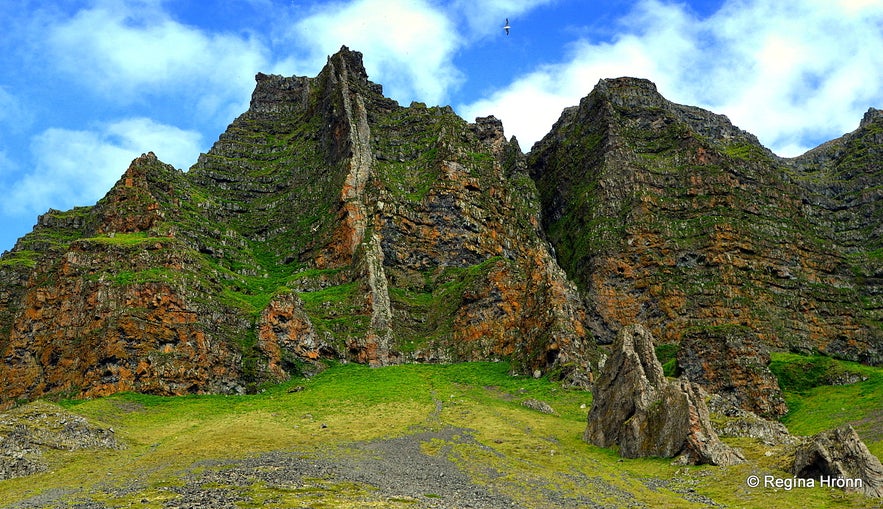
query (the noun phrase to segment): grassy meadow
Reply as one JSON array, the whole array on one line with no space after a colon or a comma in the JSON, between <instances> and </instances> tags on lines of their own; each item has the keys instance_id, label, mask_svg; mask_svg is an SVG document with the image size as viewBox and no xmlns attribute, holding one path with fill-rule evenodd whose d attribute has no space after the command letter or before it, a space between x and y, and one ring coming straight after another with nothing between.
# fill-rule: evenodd
<instances>
[{"instance_id":1,"label":"grassy meadow","mask_svg":"<svg viewBox=\"0 0 883 509\"><path fill-rule=\"evenodd\" d=\"M375 368L349 364L334 365L316 376L267 387L257 395L162 397L126 393L87 401L60 401L60 405L101 425L111 427L127 447L121 450L52 451L46 455L49 471L29 477L0 481L0 507L41 507L36 501L52 500L48 507L93 503L97 506L159 508L174 504L174 487L187 482L187 475L199 469L210 469L213 461L244 459L273 451L286 451L307 456L344 454L349 444L399 437L427 430L454 428L461 439L431 439L421 445L423 454L447 457L475 483L508 496L528 508L571 507L708 507L711 503L733 508L879 507L880 501L828 488L797 489L751 488L745 484L749 475L787 477L787 450L746 439L725 440L742 451L750 462L733 467L675 466L665 459L623 460L614 451L589 445L581 439L592 398L589 392L563 388L553 380L509 376L506 363L468 363L452 365L409 365ZM810 434L851 421L878 458L883 452L883 369L780 353L773 358L773 370L783 379L791 412L782 420L794 434ZM371 487L315 477L300 489L283 490L258 480L232 487L241 493L236 507L422 507L428 498L378 499ZM788 369L801 373L821 362L829 369L860 373L863 381L843 386L818 385L829 379L788 380ZM547 415L521 405L527 398L547 402L556 412Z\"/></svg>"}]
</instances>

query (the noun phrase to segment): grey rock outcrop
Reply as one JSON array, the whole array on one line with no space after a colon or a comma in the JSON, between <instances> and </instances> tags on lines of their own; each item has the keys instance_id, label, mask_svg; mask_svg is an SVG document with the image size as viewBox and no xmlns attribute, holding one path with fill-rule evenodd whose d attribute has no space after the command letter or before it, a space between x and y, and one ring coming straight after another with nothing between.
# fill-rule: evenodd
<instances>
[{"instance_id":1,"label":"grey rock outcrop","mask_svg":"<svg viewBox=\"0 0 883 509\"><path fill-rule=\"evenodd\" d=\"M90 423L84 418L66 411L58 406L38 401L0 414L0 480L25 476L44 471L47 467L42 458L44 449L68 450L109 448L118 449L124 448L116 439L112 429L102 428Z\"/></svg>"},{"instance_id":2,"label":"grey rock outcrop","mask_svg":"<svg viewBox=\"0 0 883 509\"><path fill-rule=\"evenodd\" d=\"M613 346L613 350L595 387L593 404L589 414L584 440L601 447L618 446L621 455L628 458L649 457L678 457L678 463L694 464L732 465L743 461L741 454L722 443L711 426L708 410L705 402L706 394L700 387L683 378L676 381L666 380L662 367L655 355L652 335L639 324L620 329Z\"/></svg>"},{"instance_id":3,"label":"grey rock outcrop","mask_svg":"<svg viewBox=\"0 0 883 509\"><path fill-rule=\"evenodd\" d=\"M792 473L797 477L810 479L840 478L843 482L846 491L857 491L869 496L883 498L883 465L868 449L851 426L847 424L835 429L818 433L796 449Z\"/></svg>"},{"instance_id":4,"label":"grey rock outcrop","mask_svg":"<svg viewBox=\"0 0 883 509\"><path fill-rule=\"evenodd\" d=\"M747 438L756 439L769 446L774 446L786 444L795 445L798 439L789 433L787 429L781 422L765 419L752 412L742 409L731 401L718 394L713 394L708 402L708 407L711 412L724 418L719 422L715 422L715 430L720 437Z\"/></svg>"},{"instance_id":5,"label":"grey rock outcrop","mask_svg":"<svg viewBox=\"0 0 883 509\"><path fill-rule=\"evenodd\" d=\"M532 398L526 400L522 402L522 406L546 414L556 414L555 410L550 406L547 402L538 400Z\"/></svg>"}]
</instances>

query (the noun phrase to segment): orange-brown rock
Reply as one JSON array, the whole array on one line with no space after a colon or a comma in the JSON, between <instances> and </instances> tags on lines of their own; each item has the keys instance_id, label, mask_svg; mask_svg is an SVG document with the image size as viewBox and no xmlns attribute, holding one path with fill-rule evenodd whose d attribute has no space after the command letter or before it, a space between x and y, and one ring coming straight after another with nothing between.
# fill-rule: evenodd
<instances>
[{"instance_id":1,"label":"orange-brown rock","mask_svg":"<svg viewBox=\"0 0 883 509\"><path fill-rule=\"evenodd\" d=\"M185 173L148 154L136 158L109 193L94 206L45 213L0 264L0 404L57 393L85 396L132 390L169 394L250 390L312 369L324 358L375 364L491 359L509 360L513 373L545 372L583 385L593 380L599 343L609 343L622 326L642 322L661 342L682 344L681 369L693 379L751 409L773 416L785 410L764 364L769 350L820 351L868 363L881 362L880 187L880 115L872 109L857 131L794 160L779 159L719 115L665 101L649 82L631 79L605 80L578 107L567 109L551 133L526 156L493 116L466 123L450 107L400 106L369 80L359 53L342 48L315 78L258 75L249 107ZM744 330L735 346L715 330ZM719 358L722 351L747 362Z\"/></svg>"},{"instance_id":2,"label":"orange-brown rock","mask_svg":"<svg viewBox=\"0 0 883 509\"><path fill-rule=\"evenodd\" d=\"M266 368L276 379L284 379L292 372L297 370L297 362L314 361L327 355L327 346L323 344L314 329L304 308L302 300L293 292L287 292L276 295L261 313L257 335L257 349L262 352L266 359Z\"/></svg>"},{"instance_id":3,"label":"orange-brown rock","mask_svg":"<svg viewBox=\"0 0 883 509\"><path fill-rule=\"evenodd\" d=\"M215 341L215 333L205 319L218 317L206 307L189 302L189 297L198 295L197 290L185 288L177 273L193 269L191 260L179 257L175 241L138 238L133 246L124 245L109 236L93 240L76 240L58 263L34 272L28 281L2 352L6 367L0 373L0 388L6 401L35 398L47 393L60 393L83 397L101 396L121 391L139 391L168 394L243 390L239 381L238 353L225 342Z\"/></svg>"},{"instance_id":4,"label":"orange-brown rock","mask_svg":"<svg viewBox=\"0 0 883 509\"><path fill-rule=\"evenodd\" d=\"M22 239L0 268L0 353L7 362L0 370L0 397L3 403L61 393L88 398L128 389L169 395L196 392L238 392L312 370L325 357L381 365L401 362L509 359L515 372L545 371L581 384L590 378L596 350L579 293L558 265L540 230L538 199L516 142L505 140L500 122L490 117L469 125L448 108L402 107L383 96L381 87L368 81L359 54L343 48L315 78L258 75L250 106L186 174L162 163L152 153L136 158L111 191L94 206L67 212L50 211L31 235Z\"/></svg>"},{"instance_id":5,"label":"orange-brown rock","mask_svg":"<svg viewBox=\"0 0 883 509\"><path fill-rule=\"evenodd\" d=\"M778 416L786 411L776 380L766 368L768 350L815 352L873 364L883 363L881 280L879 219L881 212L879 190L883 117L872 109L858 130L794 160L780 159L722 116L666 101L649 81L631 78L604 80L577 106L566 110L552 130L530 153L528 165L543 198L543 223L561 264L587 297L589 311L598 321L598 336L609 341L620 328L633 323L643 323L661 343L683 345L678 360L684 373L710 390L728 393L747 409ZM738 344L729 342L721 330L740 330Z\"/></svg>"}]
</instances>

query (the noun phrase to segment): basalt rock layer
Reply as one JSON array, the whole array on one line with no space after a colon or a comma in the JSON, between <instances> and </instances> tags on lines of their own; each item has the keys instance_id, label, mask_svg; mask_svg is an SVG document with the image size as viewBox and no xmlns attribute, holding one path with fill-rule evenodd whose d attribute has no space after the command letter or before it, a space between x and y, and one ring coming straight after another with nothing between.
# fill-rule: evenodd
<instances>
[{"instance_id":1,"label":"basalt rock layer","mask_svg":"<svg viewBox=\"0 0 883 509\"><path fill-rule=\"evenodd\" d=\"M629 78L602 80L578 107L566 109L552 131L525 156L493 116L466 123L448 107L400 106L369 81L359 53L342 48L315 78L258 74L250 105L186 173L171 167L151 153L135 159L109 193L94 206L47 212L0 262L0 406L45 395L94 396L129 390L166 394L244 391L320 367L326 358L373 364L509 359L514 373L550 372L582 384L592 382L601 343L610 343L621 327L640 322L661 342L681 345L677 357L683 375L749 410L771 417L786 411L775 379L766 367L770 350L818 351L871 364L883 361L880 169L883 165L883 114L871 109L857 130L795 159L780 159L718 114L665 101L648 81Z\"/></svg>"},{"instance_id":2,"label":"basalt rock layer","mask_svg":"<svg viewBox=\"0 0 883 509\"><path fill-rule=\"evenodd\" d=\"M871 108L857 130L795 159L781 159L759 144L755 137L733 126L726 117L666 101L647 80L624 78L601 81L579 105L565 110L549 134L532 148L527 165L541 193L543 228L556 250L558 261L584 292L598 338L612 338L616 330L634 323L643 323L660 342L681 346L677 359L683 373L712 392L723 393L746 409L772 418L787 411L776 381L767 368L769 350L816 352L872 364L883 362L883 260L880 256L883 207L880 188L883 172L883 113Z\"/></svg>"},{"instance_id":3,"label":"basalt rock layer","mask_svg":"<svg viewBox=\"0 0 883 509\"><path fill-rule=\"evenodd\" d=\"M237 118L187 173L174 169L150 153L137 158L109 193L93 207L51 212L1 260L0 279L0 405L54 393L87 398L125 390L167 394L244 391L321 367L315 361L328 358L373 364L510 359L514 373L551 372L579 383L589 381L596 350L579 292L558 265L540 230L539 201L517 142L505 140L501 123L490 116L469 125L448 108L403 107L383 96L381 87L368 81L360 54L343 48L315 78L258 75L249 110Z\"/></svg>"}]
</instances>

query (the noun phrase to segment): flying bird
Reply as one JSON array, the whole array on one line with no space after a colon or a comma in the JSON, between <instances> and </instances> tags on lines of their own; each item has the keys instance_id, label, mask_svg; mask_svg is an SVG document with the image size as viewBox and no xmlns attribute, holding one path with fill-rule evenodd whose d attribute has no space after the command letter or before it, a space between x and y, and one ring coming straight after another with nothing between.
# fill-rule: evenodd
<instances>
[{"instance_id":1,"label":"flying bird","mask_svg":"<svg viewBox=\"0 0 883 509\"><path fill-rule=\"evenodd\" d=\"M506 35L509 35L510 29L511 28L509 22L508 18L506 18L505 23L505 24L503 27L506 33Z\"/></svg>"}]
</instances>

